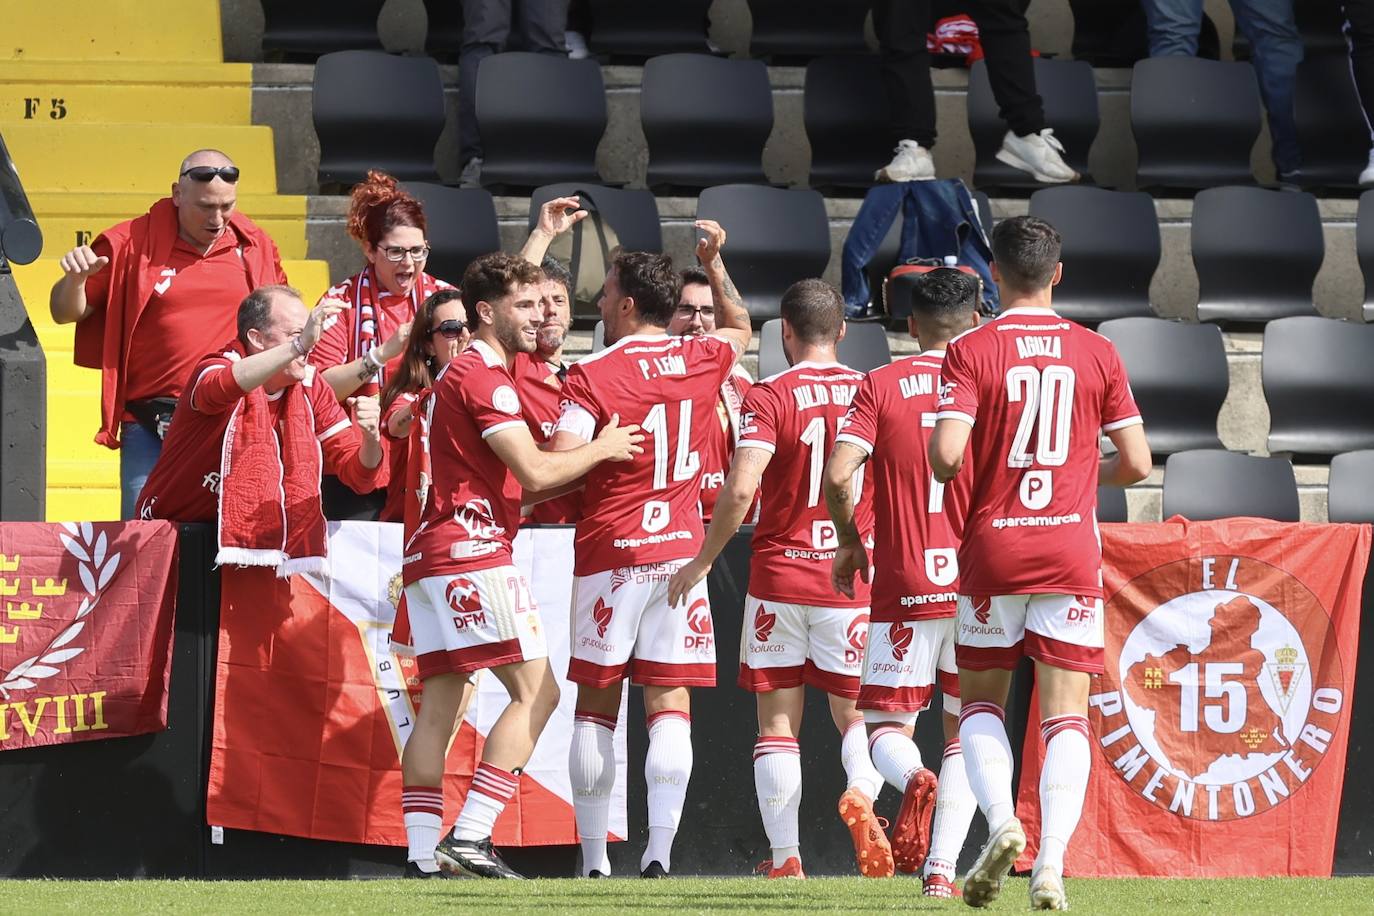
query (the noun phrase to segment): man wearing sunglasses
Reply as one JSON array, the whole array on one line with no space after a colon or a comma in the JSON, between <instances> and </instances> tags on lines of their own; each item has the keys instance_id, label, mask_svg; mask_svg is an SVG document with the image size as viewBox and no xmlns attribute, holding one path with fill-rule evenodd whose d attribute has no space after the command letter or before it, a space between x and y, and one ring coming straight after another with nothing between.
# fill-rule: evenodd
<instances>
[{"instance_id":1,"label":"man wearing sunglasses","mask_svg":"<svg viewBox=\"0 0 1374 916\"><path fill-rule=\"evenodd\" d=\"M173 409L195 364L213 343L235 337L237 306L254 288L287 282L276 246L266 233L235 209L239 170L223 152L206 149L193 152L181 164L170 196L157 201L147 214L109 228L88 245L78 245L61 258L63 275L50 292L50 310L57 324L76 323L74 363L102 370L101 423L96 442L121 451L122 518L132 518L139 493L159 455Z\"/></svg>"}]
</instances>

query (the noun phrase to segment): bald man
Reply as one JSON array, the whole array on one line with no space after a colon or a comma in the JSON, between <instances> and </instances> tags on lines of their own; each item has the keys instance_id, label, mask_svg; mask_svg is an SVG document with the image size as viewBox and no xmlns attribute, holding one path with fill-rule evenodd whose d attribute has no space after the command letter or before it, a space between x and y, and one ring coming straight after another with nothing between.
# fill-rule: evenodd
<instances>
[{"instance_id":1,"label":"bald man","mask_svg":"<svg viewBox=\"0 0 1374 916\"><path fill-rule=\"evenodd\" d=\"M278 251L270 236L235 209L239 170L224 152L202 148L182 160L170 196L157 201L146 214L106 230L89 245L80 245L61 257L63 275L50 292L50 310L57 324L76 323L74 363L102 370L101 423L96 442L121 451L121 516L132 519L141 488L160 453L172 412L194 365L210 348L235 335L238 303L259 286L287 283Z\"/></svg>"}]
</instances>

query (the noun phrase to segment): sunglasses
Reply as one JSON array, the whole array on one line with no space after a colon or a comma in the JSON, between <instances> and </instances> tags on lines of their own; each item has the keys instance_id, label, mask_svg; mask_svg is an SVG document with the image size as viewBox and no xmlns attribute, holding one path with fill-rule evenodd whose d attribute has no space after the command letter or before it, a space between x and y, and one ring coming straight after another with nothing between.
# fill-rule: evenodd
<instances>
[{"instance_id":1,"label":"sunglasses","mask_svg":"<svg viewBox=\"0 0 1374 916\"><path fill-rule=\"evenodd\" d=\"M430 332L431 336L435 334L442 334L446 339L451 340L459 338L466 329L464 325L456 320L449 319L442 322Z\"/></svg>"},{"instance_id":2,"label":"sunglasses","mask_svg":"<svg viewBox=\"0 0 1374 916\"><path fill-rule=\"evenodd\" d=\"M237 183L240 176L240 170L234 166L215 167L205 166L190 167L181 173L181 177L188 177L197 182L207 183L218 177L231 184Z\"/></svg>"}]
</instances>

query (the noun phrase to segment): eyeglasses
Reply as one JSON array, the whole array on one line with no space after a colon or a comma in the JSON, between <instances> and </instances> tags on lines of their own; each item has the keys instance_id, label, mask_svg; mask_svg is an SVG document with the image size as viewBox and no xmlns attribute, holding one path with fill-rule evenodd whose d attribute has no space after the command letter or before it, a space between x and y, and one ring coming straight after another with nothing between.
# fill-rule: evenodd
<instances>
[{"instance_id":1,"label":"eyeglasses","mask_svg":"<svg viewBox=\"0 0 1374 916\"><path fill-rule=\"evenodd\" d=\"M711 318L714 314L714 306L701 306L679 305L676 311L676 316L681 319L689 320L698 315L704 318Z\"/></svg>"},{"instance_id":2,"label":"eyeglasses","mask_svg":"<svg viewBox=\"0 0 1374 916\"><path fill-rule=\"evenodd\" d=\"M464 325L456 320L450 319L442 322L430 331L431 336L435 334L442 334L446 339L451 340L457 339L461 336L465 329Z\"/></svg>"},{"instance_id":3,"label":"eyeglasses","mask_svg":"<svg viewBox=\"0 0 1374 916\"><path fill-rule=\"evenodd\" d=\"M181 177L188 177L197 182L208 183L218 176L228 183L233 184L239 180L240 170L234 166L213 167L207 166L195 166L187 169L181 173Z\"/></svg>"},{"instance_id":4,"label":"eyeglasses","mask_svg":"<svg viewBox=\"0 0 1374 916\"><path fill-rule=\"evenodd\" d=\"M418 262L426 260L431 250L427 244L410 248L398 247L387 247L381 249L386 259L392 262L402 262L408 254L412 261Z\"/></svg>"}]
</instances>

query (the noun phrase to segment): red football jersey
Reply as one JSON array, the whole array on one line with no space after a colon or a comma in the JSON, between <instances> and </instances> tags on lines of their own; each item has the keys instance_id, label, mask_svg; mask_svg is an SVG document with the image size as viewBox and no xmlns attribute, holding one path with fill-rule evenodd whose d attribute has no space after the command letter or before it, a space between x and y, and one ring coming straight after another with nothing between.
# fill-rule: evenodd
<instances>
[{"instance_id":1,"label":"red football jersey","mask_svg":"<svg viewBox=\"0 0 1374 916\"><path fill-rule=\"evenodd\" d=\"M702 451L707 445L708 424L719 422L716 407L720 386L735 364L736 353L730 341L716 336L675 337L629 336L573 365L565 379L563 412L557 427L589 440L616 413L621 425L638 424L646 435L643 452L630 462L602 462L587 475L582 514L575 533L575 574L584 575L616 568L690 558L697 552L703 533L699 502Z\"/></svg>"},{"instance_id":2,"label":"red football jersey","mask_svg":"<svg viewBox=\"0 0 1374 916\"><path fill-rule=\"evenodd\" d=\"M836 440L857 446L870 456L862 471L874 512L873 582L870 620L878 624L955 616L959 589L957 549L969 498L971 474L961 474L947 485L935 481L926 449L935 423L943 351L928 351L876 369L865 377Z\"/></svg>"},{"instance_id":3,"label":"red football jersey","mask_svg":"<svg viewBox=\"0 0 1374 916\"><path fill-rule=\"evenodd\" d=\"M738 449L763 448L773 454L761 482L761 507L752 542L749 594L764 600L828 607L863 607L869 604L869 586L857 579L853 600L836 592L830 582L830 565L838 542L822 490L823 471L841 423L865 375L836 363L802 362L755 385L748 394ZM865 492L856 505L856 525L865 536L871 530L872 502Z\"/></svg>"},{"instance_id":4,"label":"red football jersey","mask_svg":"<svg viewBox=\"0 0 1374 916\"><path fill-rule=\"evenodd\" d=\"M536 442L542 444L550 439L560 415L562 394L562 381L559 371L536 354L517 354L513 372L525 414L525 419ZM526 521L542 524L571 524L581 515L582 491L576 491L560 497L535 504Z\"/></svg>"},{"instance_id":5,"label":"red football jersey","mask_svg":"<svg viewBox=\"0 0 1374 916\"><path fill-rule=\"evenodd\" d=\"M469 348L444 368L436 379L429 415L429 448L432 480L419 527L406 546L402 574L406 585L427 577L481 569L511 563L511 544L519 525L522 488L507 466L484 441L497 431L526 425L516 383L500 356L484 342L474 339Z\"/></svg>"},{"instance_id":6,"label":"red football jersey","mask_svg":"<svg viewBox=\"0 0 1374 916\"><path fill-rule=\"evenodd\" d=\"M972 495L959 555L962 594L977 596L1047 593L1101 597L1101 552L1095 516L1101 433L1142 422L1119 355L1109 340L1045 309L1012 309L951 342L944 365L938 419L952 418L971 424L972 468Z\"/></svg>"},{"instance_id":7,"label":"red football jersey","mask_svg":"<svg viewBox=\"0 0 1374 916\"><path fill-rule=\"evenodd\" d=\"M708 443L702 454L703 471L701 476L700 499L703 523L708 524L729 470L734 451L743 402L754 381L743 368L736 366L722 386L716 403L718 424L710 427ZM752 521L753 511L745 519Z\"/></svg>"}]
</instances>

